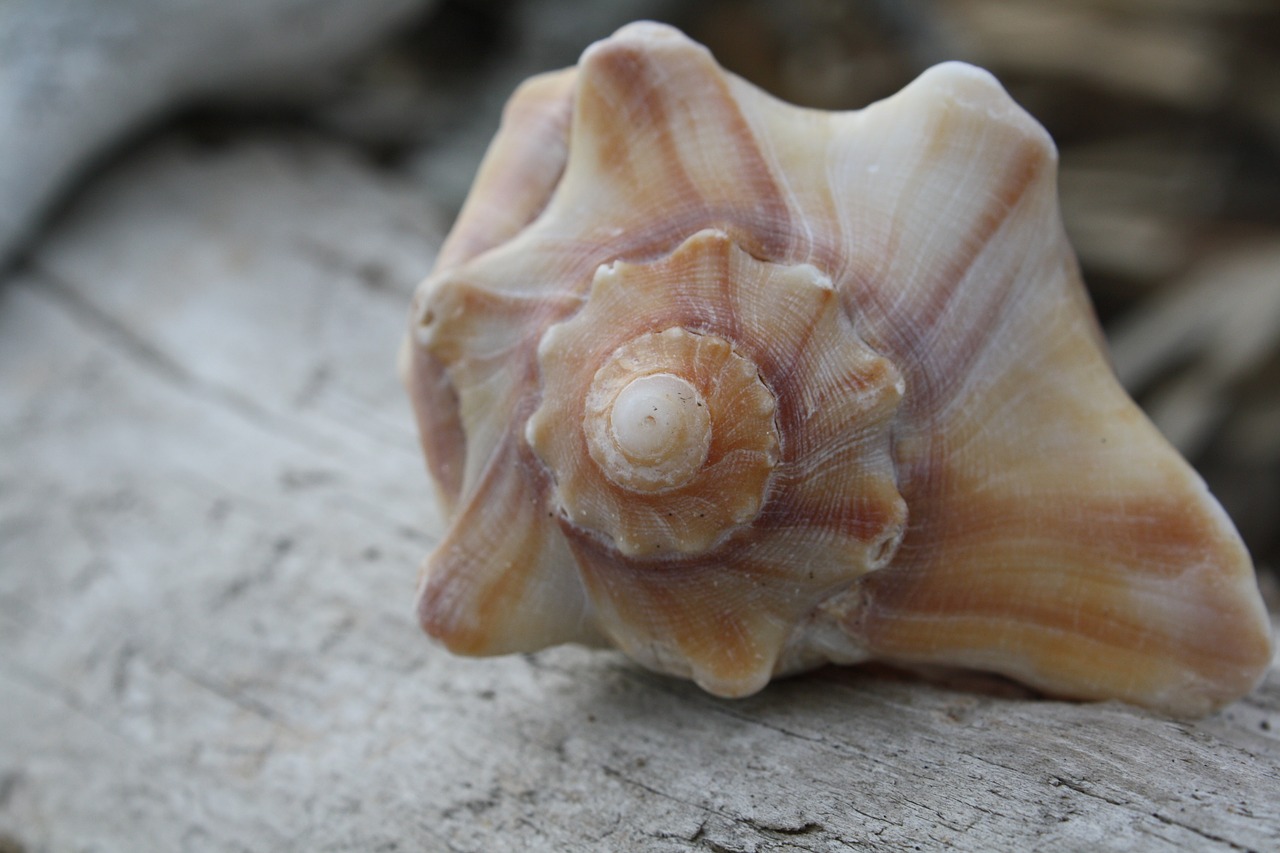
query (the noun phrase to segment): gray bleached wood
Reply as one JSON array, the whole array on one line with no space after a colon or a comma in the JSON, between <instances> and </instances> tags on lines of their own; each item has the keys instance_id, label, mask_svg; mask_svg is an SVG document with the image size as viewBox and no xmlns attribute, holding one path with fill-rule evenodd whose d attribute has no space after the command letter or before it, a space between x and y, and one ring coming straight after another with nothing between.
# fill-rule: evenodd
<instances>
[{"instance_id":1,"label":"gray bleached wood","mask_svg":"<svg viewBox=\"0 0 1280 853\"><path fill-rule=\"evenodd\" d=\"M443 224L420 192L339 147L303 138L256 138L210 152L174 136L132 158L92 188L0 292L0 839L31 851L164 849L449 850L1271 850L1280 846L1280 677L1274 668L1256 694L1199 724L1170 721L1125 706L1051 703L978 679L979 690L928 685L883 669L831 669L776 684L750 700L717 701L690 685L643 673L613 653L564 648L529 656L477 661L453 658L421 637L412 617L414 566L440 531L393 359L411 288L428 267Z\"/></svg>"},{"instance_id":2,"label":"gray bleached wood","mask_svg":"<svg viewBox=\"0 0 1280 853\"><path fill-rule=\"evenodd\" d=\"M0 199L0 269L19 246L52 201L100 151L164 112L195 99L235 96L249 100L311 91L337 65L410 16L427 8L429 0L213 0L209 2L177 2L173 0L116 0L105 4L78 0L7 0L0 4Z\"/></svg>"}]
</instances>

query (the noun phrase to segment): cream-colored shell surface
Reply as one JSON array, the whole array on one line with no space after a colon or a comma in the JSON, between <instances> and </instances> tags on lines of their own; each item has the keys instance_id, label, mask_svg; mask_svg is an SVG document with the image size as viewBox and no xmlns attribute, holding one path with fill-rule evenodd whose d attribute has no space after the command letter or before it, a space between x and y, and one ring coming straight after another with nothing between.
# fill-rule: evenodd
<instances>
[{"instance_id":1,"label":"cream-colored shell surface","mask_svg":"<svg viewBox=\"0 0 1280 853\"><path fill-rule=\"evenodd\" d=\"M576 68L531 79L514 94L462 214L415 300L404 366L428 464L451 525L423 570L417 607L425 629L459 654L503 654L567 642L615 645L645 666L693 679L717 695L746 696L777 675L825 663L874 659L995 671L1060 697L1125 700L1176 714L1201 715L1249 691L1271 659L1270 629L1249 558L1231 523L1197 477L1116 383L1057 211L1055 150L1045 131L984 71L955 62L933 67L895 96L856 112L816 112L781 103L718 67L707 51L669 27L640 22L589 48Z\"/></svg>"}]
</instances>

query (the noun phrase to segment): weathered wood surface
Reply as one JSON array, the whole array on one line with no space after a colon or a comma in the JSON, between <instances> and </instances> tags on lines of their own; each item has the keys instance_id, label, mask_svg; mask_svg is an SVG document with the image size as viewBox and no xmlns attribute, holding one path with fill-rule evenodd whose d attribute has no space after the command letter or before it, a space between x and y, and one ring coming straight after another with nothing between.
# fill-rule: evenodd
<instances>
[{"instance_id":1,"label":"weathered wood surface","mask_svg":"<svg viewBox=\"0 0 1280 853\"><path fill-rule=\"evenodd\" d=\"M747 701L717 701L688 685L643 673L613 654L569 649L493 661L456 660L420 636L410 611L416 566L438 530L408 411L392 367L410 289L429 264L441 224L424 196L342 148L316 140L272 137L212 150L172 137L119 166L82 197L26 265L0 286L0 850L991 850L1280 850L1280 674L1274 669L1256 695L1199 724L1169 721L1120 705L1078 705L1037 700L1014 689L950 689L876 669L829 670L784 682Z\"/></svg>"}]
</instances>

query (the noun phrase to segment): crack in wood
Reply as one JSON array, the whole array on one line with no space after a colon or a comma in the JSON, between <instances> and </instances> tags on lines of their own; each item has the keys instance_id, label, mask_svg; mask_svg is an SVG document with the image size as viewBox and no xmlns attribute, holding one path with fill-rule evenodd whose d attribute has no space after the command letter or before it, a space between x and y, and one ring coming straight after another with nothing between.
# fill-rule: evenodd
<instances>
[{"instance_id":1,"label":"crack in wood","mask_svg":"<svg viewBox=\"0 0 1280 853\"><path fill-rule=\"evenodd\" d=\"M122 356L172 387L218 405L224 410L236 415L245 422L276 437L284 436L313 452L324 454L333 450L332 446L302 431L297 423L288 423L253 399L219 383L197 376L134 329L90 300L78 289L49 270L36 265L30 268L30 281L38 282L40 286L31 286L26 278L19 281L32 293L61 308L66 316Z\"/></svg>"},{"instance_id":2,"label":"crack in wood","mask_svg":"<svg viewBox=\"0 0 1280 853\"><path fill-rule=\"evenodd\" d=\"M1164 824L1185 830L1207 841L1225 845L1232 850L1239 851L1243 853L1262 853L1258 849L1238 843L1226 837L1209 832L1182 821L1178 821L1159 812L1151 812L1150 816Z\"/></svg>"},{"instance_id":3,"label":"crack in wood","mask_svg":"<svg viewBox=\"0 0 1280 853\"><path fill-rule=\"evenodd\" d=\"M804 820L794 823L758 818L748 815L736 815L674 795L633 778L616 768L603 763L600 767L605 775L657 797L694 809L754 833L762 838L786 842L790 849L817 849L800 844L798 838L819 834L831 840L837 840L828 834L823 824L814 820ZM710 839L707 832L708 826L705 817L692 837L686 838L690 843L711 850L727 850L740 851L740 848L730 848ZM671 833L656 833L654 837L675 838L681 836Z\"/></svg>"},{"instance_id":4,"label":"crack in wood","mask_svg":"<svg viewBox=\"0 0 1280 853\"><path fill-rule=\"evenodd\" d=\"M265 703L243 693L232 686L196 672L178 663L173 658L153 659L156 664L164 667L193 685L224 701L228 702L241 710L295 735L300 734L287 720L273 708Z\"/></svg>"},{"instance_id":5,"label":"crack in wood","mask_svg":"<svg viewBox=\"0 0 1280 853\"><path fill-rule=\"evenodd\" d=\"M0 677L6 677L44 697L79 718L90 723L94 727L131 746L137 745L135 739L107 723L102 714L91 707L69 687L40 673L34 671L7 656L0 659L0 664L7 672L0 671Z\"/></svg>"}]
</instances>

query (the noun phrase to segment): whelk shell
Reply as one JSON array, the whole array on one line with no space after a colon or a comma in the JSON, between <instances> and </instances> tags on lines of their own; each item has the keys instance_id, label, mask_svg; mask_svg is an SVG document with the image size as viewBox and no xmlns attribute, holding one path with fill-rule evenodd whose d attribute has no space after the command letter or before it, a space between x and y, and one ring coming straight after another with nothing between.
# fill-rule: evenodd
<instances>
[{"instance_id":1,"label":"whelk shell","mask_svg":"<svg viewBox=\"0 0 1280 853\"><path fill-rule=\"evenodd\" d=\"M954 62L932 68L895 96L856 112L828 113L787 106L719 68L706 51L669 27L640 22L589 48L576 68L531 79L517 91L434 273L418 290L404 366L427 458L451 526L423 569L418 611L425 629L459 654L503 654L567 642L615 645L646 667L688 677L719 696L749 695L775 676L825 663L876 659L992 670L1066 698L1116 698L1181 715L1202 715L1250 690L1270 662L1272 638L1249 558L1230 522L1198 478L1118 386L1059 219L1054 144L985 71Z\"/></svg>"}]
</instances>

